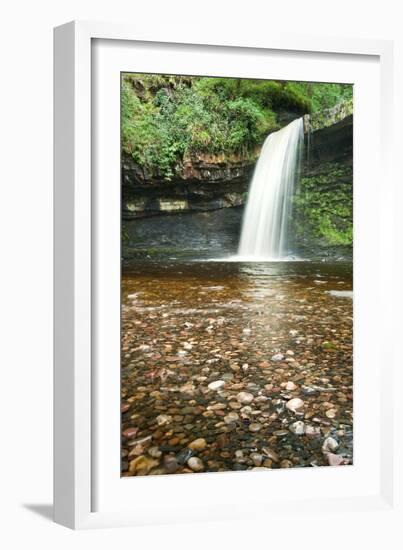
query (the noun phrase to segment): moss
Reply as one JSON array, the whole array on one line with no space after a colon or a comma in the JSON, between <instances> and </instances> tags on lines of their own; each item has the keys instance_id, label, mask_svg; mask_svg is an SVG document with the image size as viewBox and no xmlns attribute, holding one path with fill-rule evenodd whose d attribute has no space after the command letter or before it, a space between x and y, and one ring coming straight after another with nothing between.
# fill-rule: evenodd
<instances>
[{"instance_id":1,"label":"moss","mask_svg":"<svg viewBox=\"0 0 403 550\"><path fill-rule=\"evenodd\" d=\"M353 218L352 173L351 167L335 163L328 163L321 166L319 172L304 175L301 179L296 193L293 199L294 215L294 224L293 228L296 242L305 246L325 247L330 246L352 246L353 240Z\"/></svg>"}]
</instances>

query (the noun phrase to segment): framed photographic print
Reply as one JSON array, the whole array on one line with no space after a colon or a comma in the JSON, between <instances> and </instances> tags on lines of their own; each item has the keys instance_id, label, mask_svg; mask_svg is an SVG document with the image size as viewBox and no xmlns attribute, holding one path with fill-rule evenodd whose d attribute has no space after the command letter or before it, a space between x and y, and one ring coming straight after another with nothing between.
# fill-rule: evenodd
<instances>
[{"instance_id":1,"label":"framed photographic print","mask_svg":"<svg viewBox=\"0 0 403 550\"><path fill-rule=\"evenodd\" d=\"M263 516L284 505L296 511L302 504L314 513L322 509L393 510L393 400L386 394L394 363L387 303L393 282L382 261L391 240L387 209L391 208L390 153L392 50L390 42L303 37L270 36L252 43L223 44L217 38L149 37L126 26L95 23L70 23L55 29L55 520L75 528ZM380 174L390 192L380 192Z\"/></svg>"}]
</instances>

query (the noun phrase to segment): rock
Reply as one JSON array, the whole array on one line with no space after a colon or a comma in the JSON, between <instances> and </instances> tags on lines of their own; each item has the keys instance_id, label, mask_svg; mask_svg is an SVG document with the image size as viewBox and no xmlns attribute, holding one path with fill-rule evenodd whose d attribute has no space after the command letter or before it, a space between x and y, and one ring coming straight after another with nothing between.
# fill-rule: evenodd
<instances>
[{"instance_id":1,"label":"rock","mask_svg":"<svg viewBox=\"0 0 403 550\"><path fill-rule=\"evenodd\" d=\"M251 453L250 457L253 462L254 466L258 467L262 465L263 459L263 455L259 453L255 452L253 453Z\"/></svg>"},{"instance_id":2,"label":"rock","mask_svg":"<svg viewBox=\"0 0 403 550\"><path fill-rule=\"evenodd\" d=\"M298 387L294 382L290 381L286 383L285 388L288 391L293 391L297 389Z\"/></svg>"},{"instance_id":3,"label":"rock","mask_svg":"<svg viewBox=\"0 0 403 550\"><path fill-rule=\"evenodd\" d=\"M169 455L165 455L163 460L163 464L164 468L167 472L171 474L174 473L178 470L179 466L179 465L175 456Z\"/></svg>"},{"instance_id":4,"label":"rock","mask_svg":"<svg viewBox=\"0 0 403 550\"><path fill-rule=\"evenodd\" d=\"M207 410L211 410L214 411L218 410L222 410L226 409L226 404L224 403L215 403L217 404L209 405L207 408Z\"/></svg>"},{"instance_id":5,"label":"rock","mask_svg":"<svg viewBox=\"0 0 403 550\"><path fill-rule=\"evenodd\" d=\"M148 448L148 454L153 458L160 458L162 454L161 450L156 446L155 446Z\"/></svg>"},{"instance_id":6,"label":"rock","mask_svg":"<svg viewBox=\"0 0 403 550\"><path fill-rule=\"evenodd\" d=\"M196 457L192 457L188 459L187 464L192 471L197 472L201 472L204 470L204 466L203 462L200 458Z\"/></svg>"},{"instance_id":7,"label":"rock","mask_svg":"<svg viewBox=\"0 0 403 550\"><path fill-rule=\"evenodd\" d=\"M330 466L336 466L345 465L349 464L349 459L343 457L343 456L331 453L332 452L326 452L326 457Z\"/></svg>"},{"instance_id":8,"label":"rock","mask_svg":"<svg viewBox=\"0 0 403 550\"><path fill-rule=\"evenodd\" d=\"M178 464L183 465L193 456L193 450L188 448L186 449L182 449L176 456L176 461L177 459Z\"/></svg>"},{"instance_id":9,"label":"rock","mask_svg":"<svg viewBox=\"0 0 403 550\"><path fill-rule=\"evenodd\" d=\"M139 445L145 446L150 444L152 440L152 436L150 435L151 436L147 436L140 438L134 440L132 439L127 442L127 445L133 447Z\"/></svg>"},{"instance_id":10,"label":"rock","mask_svg":"<svg viewBox=\"0 0 403 550\"><path fill-rule=\"evenodd\" d=\"M297 413L301 412L304 406L304 403L302 399L298 398L294 398L290 400L285 405L287 409L295 413Z\"/></svg>"},{"instance_id":11,"label":"rock","mask_svg":"<svg viewBox=\"0 0 403 550\"><path fill-rule=\"evenodd\" d=\"M235 412L230 412L229 414L224 417L224 422L228 424L235 422L238 420L239 420L239 415Z\"/></svg>"},{"instance_id":12,"label":"rock","mask_svg":"<svg viewBox=\"0 0 403 550\"><path fill-rule=\"evenodd\" d=\"M296 435L303 435L305 432L305 426L304 422L300 421L296 421L289 426L290 431Z\"/></svg>"},{"instance_id":13,"label":"rock","mask_svg":"<svg viewBox=\"0 0 403 550\"><path fill-rule=\"evenodd\" d=\"M322 445L322 451L325 452L331 452L335 451L339 447L339 443L335 439L331 437L327 437L324 441Z\"/></svg>"},{"instance_id":14,"label":"rock","mask_svg":"<svg viewBox=\"0 0 403 550\"><path fill-rule=\"evenodd\" d=\"M137 434L139 430L137 427L133 427L125 429L122 434L125 438L130 439L134 438Z\"/></svg>"},{"instance_id":15,"label":"rock","mask_svg":"<svg viewBox=\"0 0 403 550\"><path fill-rule=\"evenodd\" d=\"M305 432L306 436L311 437L316 437L320 435L321 431L319 427L308 425L307 427L306 425Z\"/></svg>"},{"instance_id":16,"label":"rock","mask_svg":"<svg viewBox=\"0 0 403 550\"><path fill-rule=\"evenodd\" d=\"M335 418L337 414L337 410L335 409L328 409L325 413L327 417L331 419Z\"/></svg>"},{"instance_id":17,"label":"rock","mask_svg":"<svg viewBox=\"0 0 403 550\"><path fill-rule=\"evenodd\" d=\"M270 459L274 462L278 462L279 460L279 458L276 452L273 450L267 447L263 447L262 450L263 453Z\"/></svg>"},{"instance_id":18,"label":"rock","mask_svg":"<svg viewBox=\"0 0 403 550\"><path fill-rule=\"evenodd\" d=\"M311 396L309 395L314 395L318 394L318 390L315 388L307 386L302 386L302 388L301 388L304 395Z\"/></svg>"},{"instance_id":19,"label":"rock","mask_svg":"<svg viewBox=\"0 0 403 550\"><path fill-rule=\"evenodd\" d=\"M136 458L130 462L129 467L129 473L136 475L144 475L148 474L151 469L159 465L159 461L157 460L148 458L143 455Z\"/></svg>"},{"instance_id":20,"label":"rock","mask_svg":"<svg viewBox=\"0 0 403 550\"><path fill-rule=\"evenodd\" d=\"M281 461L280 466L282 468L289 468L293 467L293 463L289 460L287 459L285 459Z\"/></svg>"},{"instance_id":21,"label":"rock","mask_svg":"<svg viewBox=\"0 0 403 550\"><path fill-rule=\"evenodd\" d=\"M172 418L170 415L160 414L162 415L157 416L156 420L158 425L159 426L163 426L168 424L172 422Z\"/></svg>"},{"instance_id":22,"label":"rock","mask_svg":"<svg viewBox=\"0 0 403 550\"><path fill-rule=\"evenodd\" d=\"M140 444L136 444L130 451L129 455L128 455L131 460L134 457L139 457L139 456L144 454L146 449L145 450L145 446Z\"/></svg>"},{"instance_id":23,"label":"rock","mask_svg":"<svg viewBox=\"0 0 403 550\"><path fill-rule=\"evenodd\" d=\"M205 439L203 438L199 438L189 443L188 447L193 451L200 451L205 449L207 445L207 443Z\"/></svg>"},{"instance_id":24,"label":"rock","mask_svg":"<svg viewBox=\"0 0 403 550\"><path fill-rule=\"evenodd\" d=\"M261 430L262 429L262 425L258 423L251 423L249 426L249 431L253 432L257 432Z\"/></svg>"},{"instance_id":25,"label":"rock","mask_svg":"<svg viewBox=\"0 0 403 550\"><path fill-rule=\"evenodd\" d=\"M235 471L243 471L248 469L248 466L246 464L238 463L234 463L232 469Z\"/></svg>"},{"instance_id":26,"label":"rock","mask_svg":"<svg viewBox=\"0 0 403 550\"><path fill-rule=\"evenodd\" d=\"M250 328L246 328L241 331L245 334L249 334L251 333L251 329Z\"/></svg>"},{"instance_id":27,"label":"rock","mask_svg":"<svg viewBox=\"0 0 403 550\"><path fill-rule=\"evenodd\" d=\"M130 404L126 402L122 402L121 405L121 413L123 413L127 412L130 408Z\"/></svg>"},{"instance_id":28,"label":"rock","mask_svg":"<svg viewBox=\"0 0 403 550\"><path fill-rule=\"evenodd\" d=\"M216 380L218 381L214 381L207 385L210 390L216 391L224 387L225 385L225 381L223 380Z\"/></svg>"},{"instance_id":29,"label":"rock","mask_svg":"<svg viewBox=\"0 0 403 550\"><path fill-rule=\"evenodd\" d=\"M249 404L253 401L254 397L253 394L246 392L239 392L237 396L237 401L242 404L246 404L245 405Z\"/></svg>"},{"instance_id":30,"label":"rock","mask_svg":"<svg viewBox=\"0 0 403 550\"><path fill-rule=\"evenodd\" d=\"M287 350L286 353L286 355L290 356L294 356L295 355L293 351L291 350Z\"/></svg>"},{"instance_id":31,"label":"rock","mask_svg":"<svg viewBox=\"0 0 403 550\"><path fill-rule=\"evenodd\" d=\"M288 435L288 431L283 429L281 430L277 430L273 432L273 436L274 435L277 437L282 437Z\"/></svg>"},{"instance_id":32,"label":"rock","mask_svg":"<svg viewBox=\"0 0 403 550\"><path fill-rule=\"evenodd\" d=\"M274 355L271 357L272 362L273 361L282 361L284 359L284 355L280 353L278 353Z\"/></svg>"}]
</instances>

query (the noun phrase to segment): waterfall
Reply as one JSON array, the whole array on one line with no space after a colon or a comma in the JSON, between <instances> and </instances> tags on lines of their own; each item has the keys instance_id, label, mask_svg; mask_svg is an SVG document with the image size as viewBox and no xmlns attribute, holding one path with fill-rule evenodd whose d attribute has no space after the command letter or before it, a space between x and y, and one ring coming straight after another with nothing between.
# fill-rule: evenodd
<instances>
[{"instance_id":1,"label":"waterfall","mask_svg":"<svg viewBox=\"0 0 403 550\"><path fill-rule=\"evenodd\" d=\"M303 117L295 120L280 130L269 135L264 142L255 170L251 184L243 219L241 236L238 251L239 256L252 260L276 260L284 258L289 254L289 228L292 206L292 196L299 169L300 154L303 141Z\"/></svg>"}]
</instances>

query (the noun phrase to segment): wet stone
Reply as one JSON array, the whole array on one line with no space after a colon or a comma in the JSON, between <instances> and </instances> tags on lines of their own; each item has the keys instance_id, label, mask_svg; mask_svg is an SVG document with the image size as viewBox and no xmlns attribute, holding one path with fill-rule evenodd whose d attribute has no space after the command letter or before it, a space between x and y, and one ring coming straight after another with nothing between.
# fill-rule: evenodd
<instances>
[{"instance_id":1,"label":"wet stone","mask_svg":"<svg viewBox=\"0 0 403 550\"><path fill-rule=\"evenodd\" d=\"M193 453L192 449L191 449L187 448L189 449L183 449L176 455L176 459L178 463L178 464L182 465L186 463L193 455Z\"/></svg>"},{"instance_id":2,"label":"wet stone","mask_svg":"<svg viewBox=\"0 0 403 550\"><path fill-rule=\"evenodd\" d=\"M192 471L197 472L201 472L204 470L204 466L203 462L200 458L196 457L192 457L188 459L187 464L191 469Z\"/></svg>"}]
</instances>

